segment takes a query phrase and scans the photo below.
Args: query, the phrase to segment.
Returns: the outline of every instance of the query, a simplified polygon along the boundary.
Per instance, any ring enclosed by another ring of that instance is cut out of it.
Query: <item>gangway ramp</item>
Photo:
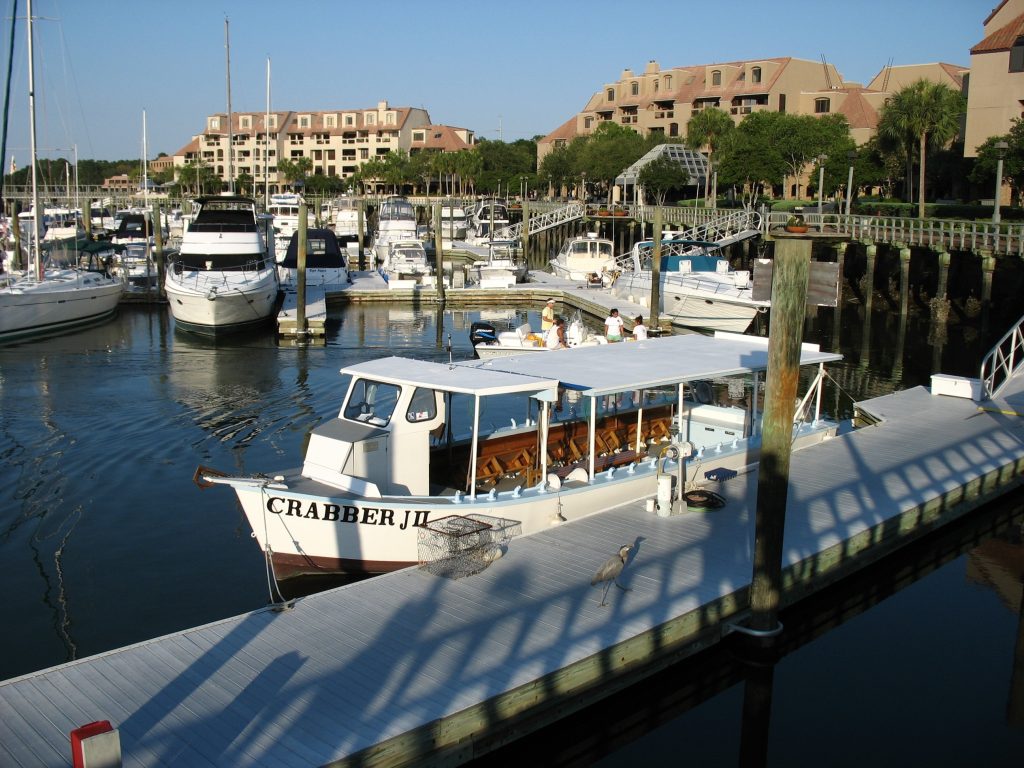
[[[529,234],[533,234],[583,217],[585,212],[585,206],[580,203],[575,203],[535,216],[529,217]],[[519,239],[522,235],[524,222],[520,222],[494,231],[492,239],[499,240],[512,240]]]

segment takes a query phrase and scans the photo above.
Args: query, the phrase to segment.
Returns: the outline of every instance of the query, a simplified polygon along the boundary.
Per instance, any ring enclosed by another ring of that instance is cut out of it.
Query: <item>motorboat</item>
[[[48,257],[55,265],[13,280],[0,287],[0,345],[49,336],[98,324],[113,317],[124,291],[124,284],[110,273],[117,247],[109,242],[80,240],[72,242],[64,242],[44,248]],[[63,264],[57,264],[62,256]]]
[[[488,359],[513,355],[557,351],[546,346],[543,332],[534,332],[529,323],[521,324],[508,330],[500,331],[488,323],[477,321],[471,325],[470,337],[476,357],[480,359]],[[571,349],[588,346],[595,346],[609,343],[603,335],[591,333],[578,314],[566,326],[565,334],[567,347]]]
[[[747,329],[757,314],[768,310],[771,302],[752,298],[752,283],[750,270],[732,270],[717,243],[682,239],[668,239],[661,242],[660,277],[660,315],[676,325],[705,330],[719,330],[741,333]],[[611,290],[616,295],[634,301],[651,296],[653,241],[645,240],[635,244],[627,258],[620,261],[621,273],[616,276]]]
[[[433,271],[427,257],[423,242],[417,238],[392,241],[379,270],[392,288],[420,285],[426,285],[429,281]]]
[[[169,259],[165,282],[165,291],[176,325],[185,330],[206,335],[216,335],[250,328],[267,322],[273,315],[279,289],[279,281],[273,254],[273,238],[269,217],[258,218],[254,199],[242,196],[222,195],[196,199],[195,217],[183,235],[178,253]]]
[[[278,247],[277,252],[283,255],[293,234],[297,231],[299,222],[299,207],[304,201],[300,195],[292,193],[270,194],[267,211],[273,218],[273,227]],[[307,210],[307,223],[309,227],[315,226],[315,218],[313,210]]]
[[[555,276],[572,280],[584,280],[589,282],[596,276],[599,284],[603,281],[610,281],[610,276],[616,270],[618,265],[614,256],[613,244],[610,239],[602,238],[594,232],[570,238],[565,241],[553,260],[549,262]]]
[[[311,430],[300,467],[233,477],[201,465],[193,476],[199,486],[228,485],[234,490],[257,542],[278,578],[337,572],[371,575],[410,566],[493,557],[510,536],[534,534],[632,502],[657,501],[656,513],[667,516],[681,511],[680,497],[714,477],[720,480],[757,466],[761,444],[761,392],[769,351],[766,338],[735,335],[717,337],[689,334],[642,342],[600,345],[554,355],[524,355],[464,362],[432,361],[387,357],[348,365],[341,369],[346,385],[339,412]],[[825,363],[842,357],[805,344],[799,349],[800,365],[813,369],[793,427],[792,450],[807,450],[835,435],[839,425],[821,417],[818,404]],[[697,382],[710,382],[714,402],[702,403],[692,393]]]
[[[306,286],[320,286],[327,290],[341,287],[352,282],[349,274],[347,252],[342,250],[340,243],[333,230],[325,228],[313,228],[306,232],[306,257],[305,262]],[[292,237],[282,261],[278,262],[278,274],[282,289],[289,290],[297,286],[298,278],[298,248],[299,234],[297,231]]]
[[[391,196],[382,201],[377,212],[377,226],[374,238],[374,250],[377,261],[382,264],[387,261],[392,244],[399,242],[407,242],[419,239],[417,225],[415,209],[412,204],[405,197],[397,196]]]
[[[488,243],[487,258],[473,261],[469,266],[469,275],[472,282],[483,288],[512,288],[518,283],[526,282],[528,277],[528,266],[522,254],[519,242],[511,240],[496,240]]]
[[[125,212],[120,219],[116,230],[111,234],[110,241],[123,247],[114,272],[123,278],[128,288],[146,289],[154,286],[157,280],[157,269],[153,257],[153,252],[155,237],[152,220],[148,212],[141,210]]]
[[[90,209],[91,227],[93,236],[108,234],[112,233],[115,229],[114,218],[110,210],[107,206],[93,204]]]
[[[443,247],[450,247],[453,242],[466,240],[469,228],[469,216],[464,207],[455,201],[446,201],[441,204],[440,216]]]
[[[486,199],[479,202],[473,209],[469,217],[469,225],[467,237],[479,244],[490,240],[500,230],[510,226],[510,216],[508,207],[504,201],[495,199]]]

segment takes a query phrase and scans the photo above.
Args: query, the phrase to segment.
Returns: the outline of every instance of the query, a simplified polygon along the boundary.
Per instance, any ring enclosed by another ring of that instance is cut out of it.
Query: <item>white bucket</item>
[[[667,517],[671,515],[672,494],[672,488],[673,476],[665,474],[658,477],[657,494],[657,515],[663,517]]]

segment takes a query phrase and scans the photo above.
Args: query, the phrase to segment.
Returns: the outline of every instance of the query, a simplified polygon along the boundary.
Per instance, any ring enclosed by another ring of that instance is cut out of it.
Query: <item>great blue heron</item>
[[[619,548],[618,553],[607,560],[596,572],[591,581],[591,587],[601,582],[606,582],[600,606],[605,605],[608,592],[612,583],[624,591],[630,591],[629,587],[624,587],[616,581],[623,569],[629,554],[633,547],[629,545],[624,545]]]

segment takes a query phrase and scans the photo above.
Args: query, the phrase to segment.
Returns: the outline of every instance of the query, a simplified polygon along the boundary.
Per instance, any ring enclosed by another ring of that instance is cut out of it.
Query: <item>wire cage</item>
[[[478,573],[503,554],[506,543],[521,531],[520,522],[483,515],[474,514],[466,516],[453,515],[430,521],[418,530],[418,557],[420,567],[435,575],[450,578],[460,578]]]

